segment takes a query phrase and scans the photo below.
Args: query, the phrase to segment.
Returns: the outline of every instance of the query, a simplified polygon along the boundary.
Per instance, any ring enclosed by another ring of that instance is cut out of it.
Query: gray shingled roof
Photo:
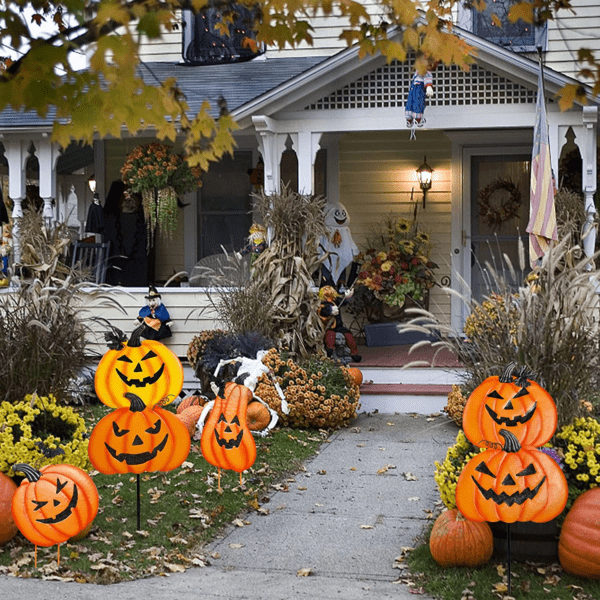
[[[283,83],[310,69],[328,58],[321,56],[308,57],[257,59],[246,62],[205,66],[189,66],[165,62],[146,63],[139,67],[143,78],[149,85],[155,80],[153,75],[161,81],[169,77],[176,77],[182,90],[186,96],[191,111],[196,115],[204,99],[209,101],[214,114],[218,113],[217,101],[221,96],[225,98],[230,112],[238,108]],[[48,126],[53,123],[54,110],[50,112],[45,119],[32,112],[19,112],[8,109],[0,113],[0,128]]]

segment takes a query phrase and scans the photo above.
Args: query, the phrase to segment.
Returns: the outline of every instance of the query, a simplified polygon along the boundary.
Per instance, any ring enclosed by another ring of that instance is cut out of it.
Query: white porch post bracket
[[[585,198],[586,221],[583,228],[583,244],[586,256],[592,256],[594,252],[597,233],[594,223],[596,211],[593,198],[597,187],[597,137],[598,115],[598,106],[584,106],[582,115],[583,127],[582,159],[583,163],[582,168],[582,181]]]
[[[8,162],[9,182],[9,196],[13,202],[12,219],[13,217],[12,235],[13,239],[12,258],[12,262],[16,262],[20,261],[21,248],[19,230],[19,220],[23,217],[22,202],[26,195],[26,165],[29,154],[28,151],[29,142],[22,139],[18,140],[6,140],[3,142],[5,147],[5,156]]]
[[[280,169],[279,166],[278,137],[275,131],[275,122],[269,117],[262,115],[254,115],[252,119],[256,131],[259,150],[263,158],[264,168],[264,185],[263,189],[266,196],[275,193],[279,190]]]
[[[306,195],[310,195],[314,193],[314,164],[318,150],[320,149],[320,141],[323,133],[305,132],[300,132],[297,134],[292,134],[292,138],[296,147],[296,152],[298,159],[298,187],[299,193]]]
[[[49,223],[56,218],[52,204],[52,201],[57,199],[56,170],[57,161],[60,154],[60,147],[47,137],[39,141],[36,149],[36,153],[39,163],[39,193],[44,202],[43,213],[44,219]]]

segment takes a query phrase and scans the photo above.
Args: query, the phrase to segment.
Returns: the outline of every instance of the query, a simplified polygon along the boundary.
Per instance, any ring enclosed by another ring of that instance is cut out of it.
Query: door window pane
[[[529,218],[529,208],[530,156],[478,156],[472,158],[471,221],[472,258],[471,289],[473,299],[480,301],[503,282],[516,289],[520,285],[529,270],[528,259],[528,240],[526,229]],[[519,239],[521,239],[525,265],[521,265],[522,260],[519,255]],[[505,256],[509,258],[515,272],[514,277],[506,263]],[[507,211],[514,215],[509,218],[505,217]]]

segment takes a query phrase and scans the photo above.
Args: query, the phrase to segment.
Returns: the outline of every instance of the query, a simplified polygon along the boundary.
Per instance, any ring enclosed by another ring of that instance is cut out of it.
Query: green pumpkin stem
[[[128,392],[123,395],[130,401],[130,412],[143,412],[146,408],[144,401],[140,397],[135,394],[131,392]]]
[[[35,482],[39,480],[41,476],[41,472],[31,466],[27,464],[21,463],[13,465],[13,471],[22,473],[25,475],[29,482]]]
[[[517,452],[521,449],[521,445],[515,435],[509,431],[502,429],[498,432],[505,440],[505,443],[503,448],[504,452]]]
[[[144,329],[144,325],[142,325],[133,330],[129,339],[128,344],[129,347],[140,347],[142,343],[141,333]]]

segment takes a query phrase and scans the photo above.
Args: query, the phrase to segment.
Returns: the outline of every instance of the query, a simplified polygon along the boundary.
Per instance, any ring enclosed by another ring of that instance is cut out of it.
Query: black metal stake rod
[[[141,513],[140,502],[140,477],[138,473],[137,475],[137,530],[140,531],[141,529],[141,518],[140,511]]]
[[[507,563],[508,571],[508,595],[512,597],[511,588],[511,528],[510,523],[507,523],[507,559],[508,565]]]

